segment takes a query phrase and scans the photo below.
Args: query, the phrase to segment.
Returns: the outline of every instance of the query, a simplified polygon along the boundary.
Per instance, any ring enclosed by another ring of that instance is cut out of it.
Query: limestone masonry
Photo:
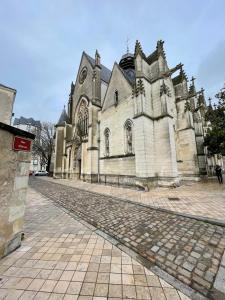
[[[0,122],[0,209],[0,258],[8,254],[20,246],[21,242],[24,218],[25,204],[28,180],[28,175],[30,163],[30,151],[16,151],[11,148],[15,137],[24,138],[30,141],[34,140],[34,135],[25,131],[20,130],[4,123]]]
[[[86,181],[123,185],[132,185],[147,188],[153,185],[171,185],[178,184],[182,180],[198,180],[201,176],[206,174],[206,158],[203,145],[203,139],[205,122],[204,117],[206,106],[203,89],[196,91],[193,77],[189,86],[187,77],[183,69],[183,65],[179,64],[173,68],[168,68],[163,42],[159,40],[155,51],[149,55],[144,53],[139,42],[136,42],[134,54],[128,53],[122,56],[119,64],[115,63],[111,71],[101,64],[99,54],[96,50],[95,59],[83,52],[75,84],[72,81],[67,112],[64,107],[56,128],[54,176],[58,178],[79,178]]]

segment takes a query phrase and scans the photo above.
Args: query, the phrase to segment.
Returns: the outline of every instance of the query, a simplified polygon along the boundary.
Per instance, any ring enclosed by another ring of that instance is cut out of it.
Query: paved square
[[[171,275],[205,296],[210,296],[216,276],[225,247],[225,227],[215,225],[172,213],[167,211],[162,211],[146,206],[137,205],[135,202],[129,202],[113,197],[59,184],[55,182],[33,178],[30,183],[34,188],[51,199],[102,231],[108,234],[119,242],[148,260],[151,264],[159,267]],[[135,285],[147,286],[146,278],[138,274],[134,275],[134,281]],[[115,284],[122,284],[123,277],[112,274],[110,277],[110,283]],[[101,259],[106,266],[110,264],[110,260],[103,255]],[[127,282],[132,282],[131,278],[128,277],[124,279]]]
[[[172,300],[189,300],[186,296],[149,271],[129,256],[101,237],[71,217],[62,210],[54,205],[47,199],[36,192],[30,189],[28,193],[28,206],[26,211],[25,230],[25,238],[22,247],[0,261],[0,299],[12,300],[17,299],[41,300],[54,299],[74,300],[78,299],[83,300],[93,299],[98,300],[131,298],[135,299]]]

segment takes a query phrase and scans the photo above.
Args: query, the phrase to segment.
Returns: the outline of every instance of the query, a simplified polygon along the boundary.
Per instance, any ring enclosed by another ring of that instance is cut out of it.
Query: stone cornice
[[[126,154],[118,155],[110,156],[100,157],[100,160],[109,159],[115,159],[120,158],[133,157],[136,155],[132,153],[128,153],[130,154]]]
[[[192,126],[187,127],[182,129],[177,129],[177,132],[182,131],[189,130],[190,129],[194,130],[194,127]]]
[[[161,115],[157,117],[153,117],[145,113],[140,113],[136,115],[135,114],[134,119],[135,119],[139,117],[143,116],[152,120],[153,121],[157,121],[163,118],[168,117],[173,119],[173,116],[172,116],[168,114]]]
[[[31,133],[17,128],[4,123],[0,122],[0,129],[7,131],[13,134],[14,135],[27,138],[34,140],[35,139],[35,135]]]

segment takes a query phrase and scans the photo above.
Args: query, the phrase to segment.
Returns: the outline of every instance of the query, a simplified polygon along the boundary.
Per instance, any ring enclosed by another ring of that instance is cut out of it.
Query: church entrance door
[[[81,159],[79,159],[78,162],[78,178],[81,179]]]

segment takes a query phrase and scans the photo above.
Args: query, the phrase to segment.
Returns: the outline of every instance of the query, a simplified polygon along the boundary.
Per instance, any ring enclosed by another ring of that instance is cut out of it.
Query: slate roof
[[[21,125],[19,124],[26,125],[30,125],[32,126],[41,128],[41,123],[40,121],[36,121],[32,118],[25,118],[21,116],[20,118],[15,118],[14,121],[13,125],[15,126],[16,125]]]
[[[128,69],[124,70],[120,67],[121,70],[124,75],[129,82],[133,85],[134,85],[135,81],[135,70],[133,69]]]
[[[180,74],[173,78],[172,79],[173,85],[177,85],[181,83],[182,81],[186,79],[187,81],[187,78],[185,74],[184,73],[180,73]]]
[[[101,64],[101,80],[106,81],[104,82],[109,83],[110,78],[111,76],[111,72],[108,68]],[[91,63],[92,67],[96,66],[95,65],[95,59],[92,58],[92,57],[85,53],[86,56],[90,63]]]
[[[64,125],[65,121],[66,123],[70,123],[70,121],[65,109],[65,106],[64,108],[59,119],[57,123],[58,126],[63,125]]]

